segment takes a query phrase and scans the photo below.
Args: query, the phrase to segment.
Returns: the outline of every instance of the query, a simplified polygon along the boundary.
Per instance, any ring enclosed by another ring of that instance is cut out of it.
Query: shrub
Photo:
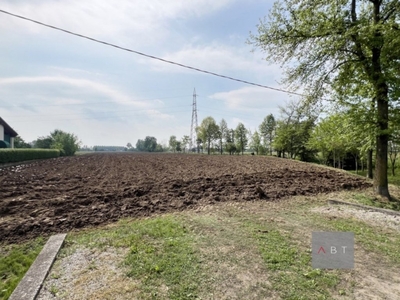
[[[0,163],[18,162],[22,161],[38,159],[54,158],[60,156],[60,151],[56,149],[0,149]]]

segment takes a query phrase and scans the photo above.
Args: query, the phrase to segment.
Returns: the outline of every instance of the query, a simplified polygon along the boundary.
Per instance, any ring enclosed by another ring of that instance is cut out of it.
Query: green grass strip
[[[365,222],[347,218],[336,218],[331,220],[326,217],[314,213],[310,215],[314,226],[318,226],[320,229],[328,231],[333,231],[354,232],[355,236],[355,242],[361,245],[365,250],[381,254],[389,258],[393,262],[400,263],[400,235],[395,233],[385,232],[383,233],[380,228],[369,225]]]
[[[193,240],[191,236],[181,223],[171,217],[163,217],[140,223],[135,226],[135,233],[132,237],[129,256],[126,259],[126,264],[132,267],[128,275],[133,277],[142,279],[146,288],[145,291],[152,293],[153,298],[159,296],[152,291],[164,283],[168,288],[169,299],[195,299],[197,295],[199,282],[198,281],[200,272],[199,267],[199,260],[194,251],[192,246]]]
[[[16,287],[30,267],[44,246],[45,242],[41,237],[32,241],[22,244],[2,246],[0,249],[0,299],[8,299]]]
[[[129,270],[127,275],[141,282],[141,299],[196,299],[198,294],[198,288],[201,284],[200,260],[193,245],[193,236],[186,228],[183,221],[179,217],[169,215],[143,220],[137,220],[132,222],[126,221],[119,222],[118,226],[106,229],[77,234],[66,240],[70,248],[63,252],[68,253],[77,244],[82,244],[86,246],[100,249],[108,246],[129,248],[129,252],[124,262]]]
[[[330,290],[337,286],[340,281],[338,272],[315,269],[311,268],[311,254],[306,251],[302,251],[296,246],[290,243],[291,239],[289,234],[284,234],[275,228],[271,228],[271,224],[265,225],[247,222],[248,226],[252,229],[254,237],[257,241],[262,257],[268,269],[272,271],[270,275],[270,280],[273,289],[279,292],[282,299],[331,299]]]

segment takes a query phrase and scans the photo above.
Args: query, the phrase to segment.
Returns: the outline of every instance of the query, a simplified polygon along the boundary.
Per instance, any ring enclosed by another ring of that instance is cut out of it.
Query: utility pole
[[[196,90],[194,89],[193,95],[192,114],[191,124],[190,139],[190,144],[189,146],[191,152],[193,148],[193,147],[197,145],[197,137],[196,128],[198,127],[197,112]]]

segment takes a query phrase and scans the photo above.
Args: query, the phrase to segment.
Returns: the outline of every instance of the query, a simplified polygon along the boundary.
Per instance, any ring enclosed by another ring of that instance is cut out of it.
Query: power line
[[[255,83],[248,81],[239,79],[224,75],[219,74],[209,71],[197,68],[187,65],[164,59],[158,57],[134,50],[116,45],[111,43],[100,40],[84,35],[80,34],[58,27],[41,22],[13,13],[0,9],[0,12],[8,15],[28,21],[50,28],[56,30],[82,38],[87,39],[94,42],[102,44],[139,55],[160,61],[192,70],[203,73],[223,78],[230,80],[239,82],[263,88],[285,93],[300,96],[306,96],[299,93],[289,91],[260,84]]]
[[[43,117],[64,116],[79,115],[91,113],[96,114],[108,114],[113,113],[130,112],[147,112],[165,110],[172,108],[191,107],[191,105],[180,105],[178,106],[171,106],[160,108],[155,107],[153,108],[140,109],[128,110],[118,110],[94,111],[96,110],[77,112],[73,113],[51,114],[43,114],[35,115],[34,117]],[[31,115],[9,115],[10,118],[22,118],[31,117]]]

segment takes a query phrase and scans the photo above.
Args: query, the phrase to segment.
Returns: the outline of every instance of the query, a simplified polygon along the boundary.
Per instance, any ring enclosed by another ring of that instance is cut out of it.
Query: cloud
[[[270,111],[275,114],[279,112],[278,105],[284,105],[286,100],[291,99],[289,95],[284,93],[266,89],[258,87],[245,87],[240,89],[232,90],[227,92],[223,92],[212,94],[209,98],[222,101],[229,109],[241,111],[250,111],[259,110]]]
[[[232,47],[216,43],[212,45],[187,45],[180,50],[167,54],[162,57],[163,59],[187,65],[216,73],[237,72],[237,74],[244,72],[245,73],[266,72],[268,65],[265,63],[261,63],[261,56],[258,54],[251,53],[247,47]],[[155,60],[150,61],[146,59],[139,60],[143,63],[151,65],[155,71],[164,72],[189,72],[193,73],[193,71]]]
[[[59,100],[57,104],[71,104],[84,103],[85,99],[96,98],[104,101],[105,99],[115,103],[130,106],[141,108],[145,108],[149,105],[144,102],[135,100],[134,98],[119,91],[111,86],[85,79],[80,79],[65,77],[37,76],[39,77],[22,77],[0,78],[0,86],[11,87],[8,97],[11,97],[16,99],[19,94],[26,95],[31,98],[35,95],[36,97],[51,103],[56,99]]]
[[[112,1],[85,0],[56,1],[50,0],[28,1],[7,1],[1,5],[4,10],[69,30],[99,38],[106,38],[116,42],[128,39],[136,43],[146,43],[157,42],[168,37],[167,24],[170,20],[197,18],[217,11],[237,0],[198,0],[194,1],[180,0],[154,0],[150,1],[136,0],[118,0],[118,4]],[[19,29],[33,33],[48,34],[50,29],[8,16],[0,19],[0,29],[4,32]]]

